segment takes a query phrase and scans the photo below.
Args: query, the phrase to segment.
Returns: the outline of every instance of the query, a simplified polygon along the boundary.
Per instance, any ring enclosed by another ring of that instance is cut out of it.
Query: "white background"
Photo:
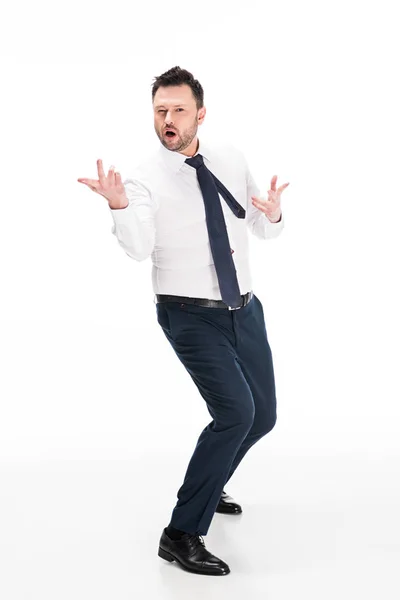
[[[399,485],[400,425],[399,354],[399,152],[398,33],[394,2],[217,2],[21,3],[8,8],[1,25],[1,152],[2,180],[0,232],[1,271],[0,488],[0,591],[7,600],[37,599],[172,598],[232,596],[268,600],[292,598],[399,598],[400,589],[395,572],[400,556]],[[158,326],[151,283],[151,260],[139,263],[127,257],[111,234],[112,220],[106,200],[76,181],[78,177],[97,178],[96,159],[102,158],[105,169],[114,164],[124,180],[142,156],[160,144],[153,127],[151,88],[154,77],[177,65],[190,70],[204,87],[207,116],[197,134],[207,140],[228,139],[242,149],[264,196],[274,174],[290,184],[281,197],[286,227],[277,239],[262,241],[250,236],[253,289],[262,302],[275,368],[279,420],[273,431],[249,452],[226,490],[244,506],[241,518],[216,515],[206,545],[232,566],[229,578],[207,578],[189,574],[157,557],[158,538],[169,518],[197,437],[210,419],[203,400]]]

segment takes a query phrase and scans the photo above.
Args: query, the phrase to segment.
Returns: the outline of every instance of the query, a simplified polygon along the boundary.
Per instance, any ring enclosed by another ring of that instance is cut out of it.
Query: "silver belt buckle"
[[[231,310],[237,310],[243,307],[244,306],[246,305],[244,303],[242,306],[236,307],[232,307],[228,306],[228,309]],[[253,293],[251,290],[249,296],[249,302],[253,295]]]

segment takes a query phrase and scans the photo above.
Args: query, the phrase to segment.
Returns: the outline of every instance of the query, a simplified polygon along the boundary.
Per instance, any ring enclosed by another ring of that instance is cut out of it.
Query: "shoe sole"
[[[193,568],[188,567],[179,561],[179,559],[174,556],[166,551],[159,547],[158,556],[169,562],[173,562],[175,561],[185,570],[194,573],[198,574],[218,576],[219,575],[226,575],[230,573],[230,570],[223,572],[204,572],[206,571]]]

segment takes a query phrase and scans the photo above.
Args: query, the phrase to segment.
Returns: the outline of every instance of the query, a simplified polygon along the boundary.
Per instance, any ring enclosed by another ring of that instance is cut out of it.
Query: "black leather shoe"
[[[223,491],[215,512],[226,514],[239,514],[243,512],[241,506],[233,501],[233,498],[228,495]]]
[[[185,533],[180,540],[173,540],[166,534],[166,528],[164,528],[159,544],[158,556],[169,562],[177,561],[183,569],[194,573],[208,575],[225,575],[230,573],[230,568],[226,563],[209,552],[205,547],[202,536]]]

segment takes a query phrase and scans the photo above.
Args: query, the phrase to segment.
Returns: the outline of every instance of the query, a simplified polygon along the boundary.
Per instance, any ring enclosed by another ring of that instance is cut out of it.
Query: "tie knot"
[[[185,160],[186,163],[193,167],[197,170],[198,168],[204,164],[203,157],[201,154],[197,154],[196,156],[190,157]]]

